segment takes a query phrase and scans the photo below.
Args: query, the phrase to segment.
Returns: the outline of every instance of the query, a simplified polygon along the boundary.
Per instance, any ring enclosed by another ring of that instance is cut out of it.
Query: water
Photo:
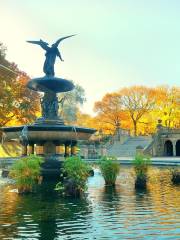
[[[45,186],[41,191],[36,194],[32,194],[20,196],[15,192],[9,192],[10,186],[0,185],[0,239],[40,239],[44,240],[59,239],[63,240],[66,239],[98,239],[96,240],[110,239],[180,239],[180,187],[171,185],[170,177],[166,169],[152,168],[148,185],[147,191],[135,191],[134,186],[134,177],[131,168],[122,167],[121,172],[118,178],[116,188],[104,187],[104,181],[98,171],[95,172],[95,176],[89,178],[87,196],[83,199],[62,199],[59,194],[50,190]]]

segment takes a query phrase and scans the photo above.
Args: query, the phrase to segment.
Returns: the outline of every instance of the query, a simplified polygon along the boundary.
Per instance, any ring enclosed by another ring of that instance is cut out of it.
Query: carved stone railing
[[[148,145],[144,148],[143,152],[145,155],[149,155],[153,156],[153,148],[156,141],[156,140],[157,139],[153,138],[149,145]]]
[[[175,128],[161,127],[158,132],[161,134],[180,134],[180,128]]]

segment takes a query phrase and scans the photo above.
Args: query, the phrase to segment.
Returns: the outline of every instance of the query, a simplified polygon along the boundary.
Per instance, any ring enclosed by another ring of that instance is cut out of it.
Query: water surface
[[[6,186],[0,185],[0,239],[19,239],[47,240],[56,239],[98,239],[96,240],[106,239],[180,239],[180,187],[171,184],[168,172],[164,169],[152,168],[150,172],[150,179],[148,185],[147,191],[136,191],[134,188],[134,176],[131,168],[122,167],[121,172],[118,178],[116,188],[104,187],[104,181],[98,170],[95,172],[95,176],[89,178],[87,196],[83,199],[62,199],[59,194],[50,190],[45,185],[37,194],[19,195],[14,192],[9,192],[10,187]]]

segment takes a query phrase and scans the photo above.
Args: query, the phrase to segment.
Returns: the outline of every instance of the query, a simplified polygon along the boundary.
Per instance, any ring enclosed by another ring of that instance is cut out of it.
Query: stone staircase
[[[121,157],[133,157],[136,153],[136,148],[137,146],[141,146],[143,149],[148,146],[151,142],[152,141],[152,137],[150,136],[138,136],[136,137],[129,137],[122,145],[119,141],[115,141],[113,145],[107,150],[107,154],[112,156]]]

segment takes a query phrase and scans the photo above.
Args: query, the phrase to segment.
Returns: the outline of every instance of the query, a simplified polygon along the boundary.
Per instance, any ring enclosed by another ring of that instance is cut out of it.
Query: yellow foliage
[[[156,130],[157,121],[161,119],[164,126],[169,127],[173,127],[180,128],[180,88],[176,87],[161,86],[152,88],[143,86],[131,86],[133,87],[124,88],[114,93],[109,93],[104,96],[101,101],[95,102],[94,109],[97,113],[95,124],[97,129],[102,129],[104,133],[108,134],[111,133],[111,134],[115,132],[116,128],[120,126],[122,128],[129,129],[131,133],[135,133],[135,135],[146,135],[154,133]]]

